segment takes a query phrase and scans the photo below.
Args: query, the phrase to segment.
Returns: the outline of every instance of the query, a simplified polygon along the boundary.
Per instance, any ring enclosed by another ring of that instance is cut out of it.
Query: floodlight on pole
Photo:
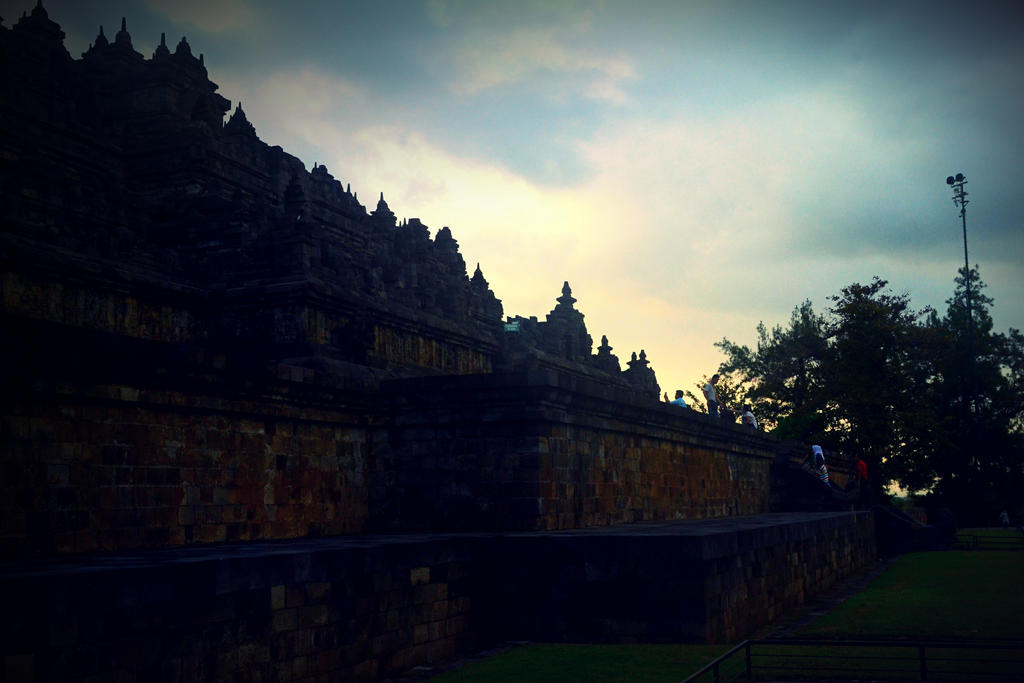
[[[953,194],[953,202],[960,210],[960,215],[962,223],[965,264],[965,298],[968,330],[969,376],[969,411],[976,411],[975,401],[974,380],[975,361],[974,352],[974,330],[971,299],[971,273],[968,256],[966,225],[966,205],[970,202],[967,198],[968,194],[963,187],[968,183],[966,178],[962,173],[958,173],[954,176],[947,176],[946,183],[951,187]]]

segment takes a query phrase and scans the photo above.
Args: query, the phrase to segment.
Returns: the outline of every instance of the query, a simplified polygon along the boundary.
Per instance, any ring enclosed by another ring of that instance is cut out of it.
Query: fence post
[[[747,680],[753,681],[751,658],[751,643],[749,640],[745,642],[745,652],[746,674]]]
[[[920,677],[920,681],[927,681],[927,669],[925,653],[925,647],[922,643],[919,647]]]

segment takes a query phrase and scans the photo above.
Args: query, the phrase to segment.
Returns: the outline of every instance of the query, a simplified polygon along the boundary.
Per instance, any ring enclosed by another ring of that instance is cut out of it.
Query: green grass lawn
[[[883,639],[1024,639],[1024,552],[998,551],[951,551],[909,554],[899,558],[865,590],[800,630],[798,638]],[[529,644],[430,679],[438,683],[473,681],[532,683],[585,681],[594,683],[679,681],[728,650],[730,646],[688,645],[607,645]],[[909,670],[916,676],[916,664],[910,663]],[[838,654],[837,659],[846,659],[846,653]]]
[[[726,645],[601,645],[540,643],[521,646],[430,679],[434,683],[453,683],[473,681],[532,683],[571,683],[582,681],[600,683],[676,683],[729,649]]]
[[[903,555],[862,593],[851,597],[836,609],[800,629],[794,637],[811,639],[876,640],[892,643],[917,640],[991,641],[1024,639],[1024,553],[1017,551],[950,551]],[[881,667],[886,680],[906,680],[917,680],[920,674],[917,647],[900,648],[856,649],[841,646],[798,649],[788,646],[764,651],[777,657],[771,664],[789,669],[788,678],[819,677],[816,666],[835,666],[859,676],[869,667]],[[929,649],[930,680],[983,680],[983,674],[997,680],[1018,679],[1022,648],[1012,652],[987,650]]]
[[[1007,551],[951,551],[911,554],[901,557],[863,592],[852,597],[831,613],[823,616],[801,630],[800,637],[827,638],[1024,638],[1024,553]]]

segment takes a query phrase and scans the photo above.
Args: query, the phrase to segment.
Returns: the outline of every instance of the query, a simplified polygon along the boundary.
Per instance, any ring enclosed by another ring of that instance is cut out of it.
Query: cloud
[[[917,191],[932,178],[908,177],[908,170],[916,172],[922,154],[917,139],[906,141],[885,132],[855,93],[829,85],[777,99],[760,101],[708,119],[681,114],[660,120],[632,120],[579,145],[580,152],[606,192],[648,197],[641,207],[648,242],[638,244],[640,258],[658,262],[657,255],[669,256],[672,264],[692,267],[696,260],[712,254],[728,254],[729,263],[753,263],[767,258],[846,261],[893,253],[917,252],[934,241],[919,221],[927,216],[915,198],[929,193]],[[658,285],[665,285],[673,267],[666,263],[654,277]],[[628,269],[641,272],[632,262]]]
[[[580,194],[589,197],[616,197],[626,219],[601,227],[630,237],[591,265],[632,301],[631,307],[604,311],[620,330],[645,331],[648,354],[661,377],[690,380],[697,367],[709,372],[717,362],[713,343],[723,336],[742,342],[750,339],[758,321],[782,322],[795,305],[808,298],[823,312],[829,296],[848,284],[881,275],[899,290],[912,288],[914,306],[938,305],[951,292],[957,245],[942,234],[947,200],[928,166],[935,161],[921,139],[929,134],[925,120],[904,138],[888,131],[886,117],[873,114],[872,101],[852,86],[827,83],[704,118],[681,113],[660,120],[638,118],[605,128],[578,148],[593,176]]]
[[[337,153],[348,148],[350,127],[372,118],[365,91],[347,79],[312,65],[295,69],[275,71],[267,74],[226,69],[218,80],[221,84],[220,92],[229,98],[239,95],[249,120],[253,123],[261,139],[271,145],[280,144],[290,153],[299,156],[309,168],[316,161],[323,161],[330,151]],[[332,168],[332,173],[337,176],[337,169]],[[353,167],[345,164],[346,170]]]
[[[148,6],[153,10],[164,15],[176,24],[189,24],[204,32],[217,33],[239,29],[251,25],[256,16],[256,12],[250,5],[238,0],[147,0]]]
[[[471,95],[501,86],[536,80],[545,76],[574,77],[566,85],[584,97],[616,104],[624,104],[629,100],[621,86],[636,75],[634,65],[624,57],[611,57],[596,51],[574,47],[563,31],[553,27],[521,27],[505,32],[475,32],[467,35],[451,49],[449,56],[456,72],[454,79],[449,82],[449,89],[460,95]],[[582,79],[582,85],[574,85],[577,78]]]

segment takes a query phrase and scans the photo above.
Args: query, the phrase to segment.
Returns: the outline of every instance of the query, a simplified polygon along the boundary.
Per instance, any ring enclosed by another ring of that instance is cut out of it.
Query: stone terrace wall
[[[698,522],[649,523],[580,531],[509,534],[370,536],[109,555],[0,573],[8,616],[0,623],[0,653],[7,679],[21,681],[92,680],[157,683],[164,681],[378,681],[417,666],[432,666],[507,640],[734,641],[875,559],[871,513],[777,515]]]
[[[739,425],[727,425],[698,413],[629,395],[619,389],[551,369],[511,374],[402,380],[385,385],[394,411],[388,421],[388,452],[379,465],[390,483],[385,498],[391,504],[373,524],[378,529],[394,523],[405,529],[440,530],[492,529],[517,530],[569,529],[645,520],[694,519],[763,513],[769,510],[769,472],[777,440]]]
[[[501,563],[494,567],[495,580],[508,587],[492,610],[503,618],[502,633],[513,639],[548,641],[680,641],[735,642],[841,580],[864,569],[877,559],[873,515],[869,512],[772,514],[689,523],[640,524],[588,531],[512,535],[504,539],[506,546]]]
[[[657,403],[614,394],[612,389],[555,371],[392,382],[382,391],[300,367],[235,364],[232,355],[183,354],[182,348],[117,337],[69,339],[65,329],[55,344],[42,328],[22,346],[9,341],[4,352],[25,362],[11,373],[0,416],[3,480],[0,526],[2,556],[9,559],[97,551],[361,533],[369,531],[570,529],[643,520],[690,519],[752,514],[768,511],[768,475],[775,441],[770,437]]]
[[[361,542],[325,540],[303,544],[236,546],[228,550],[186,550],[151,552],[128,557],[110,556],[18,574],[0,574],[8,615],[0,624],[0,647],[6,680],[30,682],[76,680],[152,683],[187,681],[374,681],[419,665],[435,664],[478,648],[473,607],[480,588],[474,583],[488,578],[475,570],[476,550],[468,538],[423,538]]]
[[[710,641],[732,642],[771,622],[792,608],[800,605],[813,596],[871,565],[877,558],[873,514],[861,513],[822,513],[781,525],[739,530],[734,534],[711,540],[706,544],[704,586],[706,625],[706,636]]]
[[[282,414],[264,400],[200,396],[114,384],[81,389],[69,384],[39,387],[38,391],[18,399],[13,413],[4,418],[4,427],[14,442],[15,455],[5,462],[5,489],[11,494],[4,505],[4,555],[19,554],[14,548],[27,542],[30,554],[69,553],[214,542],[328,535],[363,532],[368,511],[365,453],[367,432],[361,420],[343,412],[309,409]]]
[[[8,336],[3,351],[12,362],[0,406],[0,461],[3,469],[0,502],[0,557],[10,559],[105,550],[121,550],[205,543],[359,533],[365,531],[370,504],[368,483],[376,478],[373,473],[371,416],[378,410],[372,396],[362,388],[328,381],[310,369],[285,366],[233,365],[231,356],[119,337],[93,338],[43,328],[17,341]]]

